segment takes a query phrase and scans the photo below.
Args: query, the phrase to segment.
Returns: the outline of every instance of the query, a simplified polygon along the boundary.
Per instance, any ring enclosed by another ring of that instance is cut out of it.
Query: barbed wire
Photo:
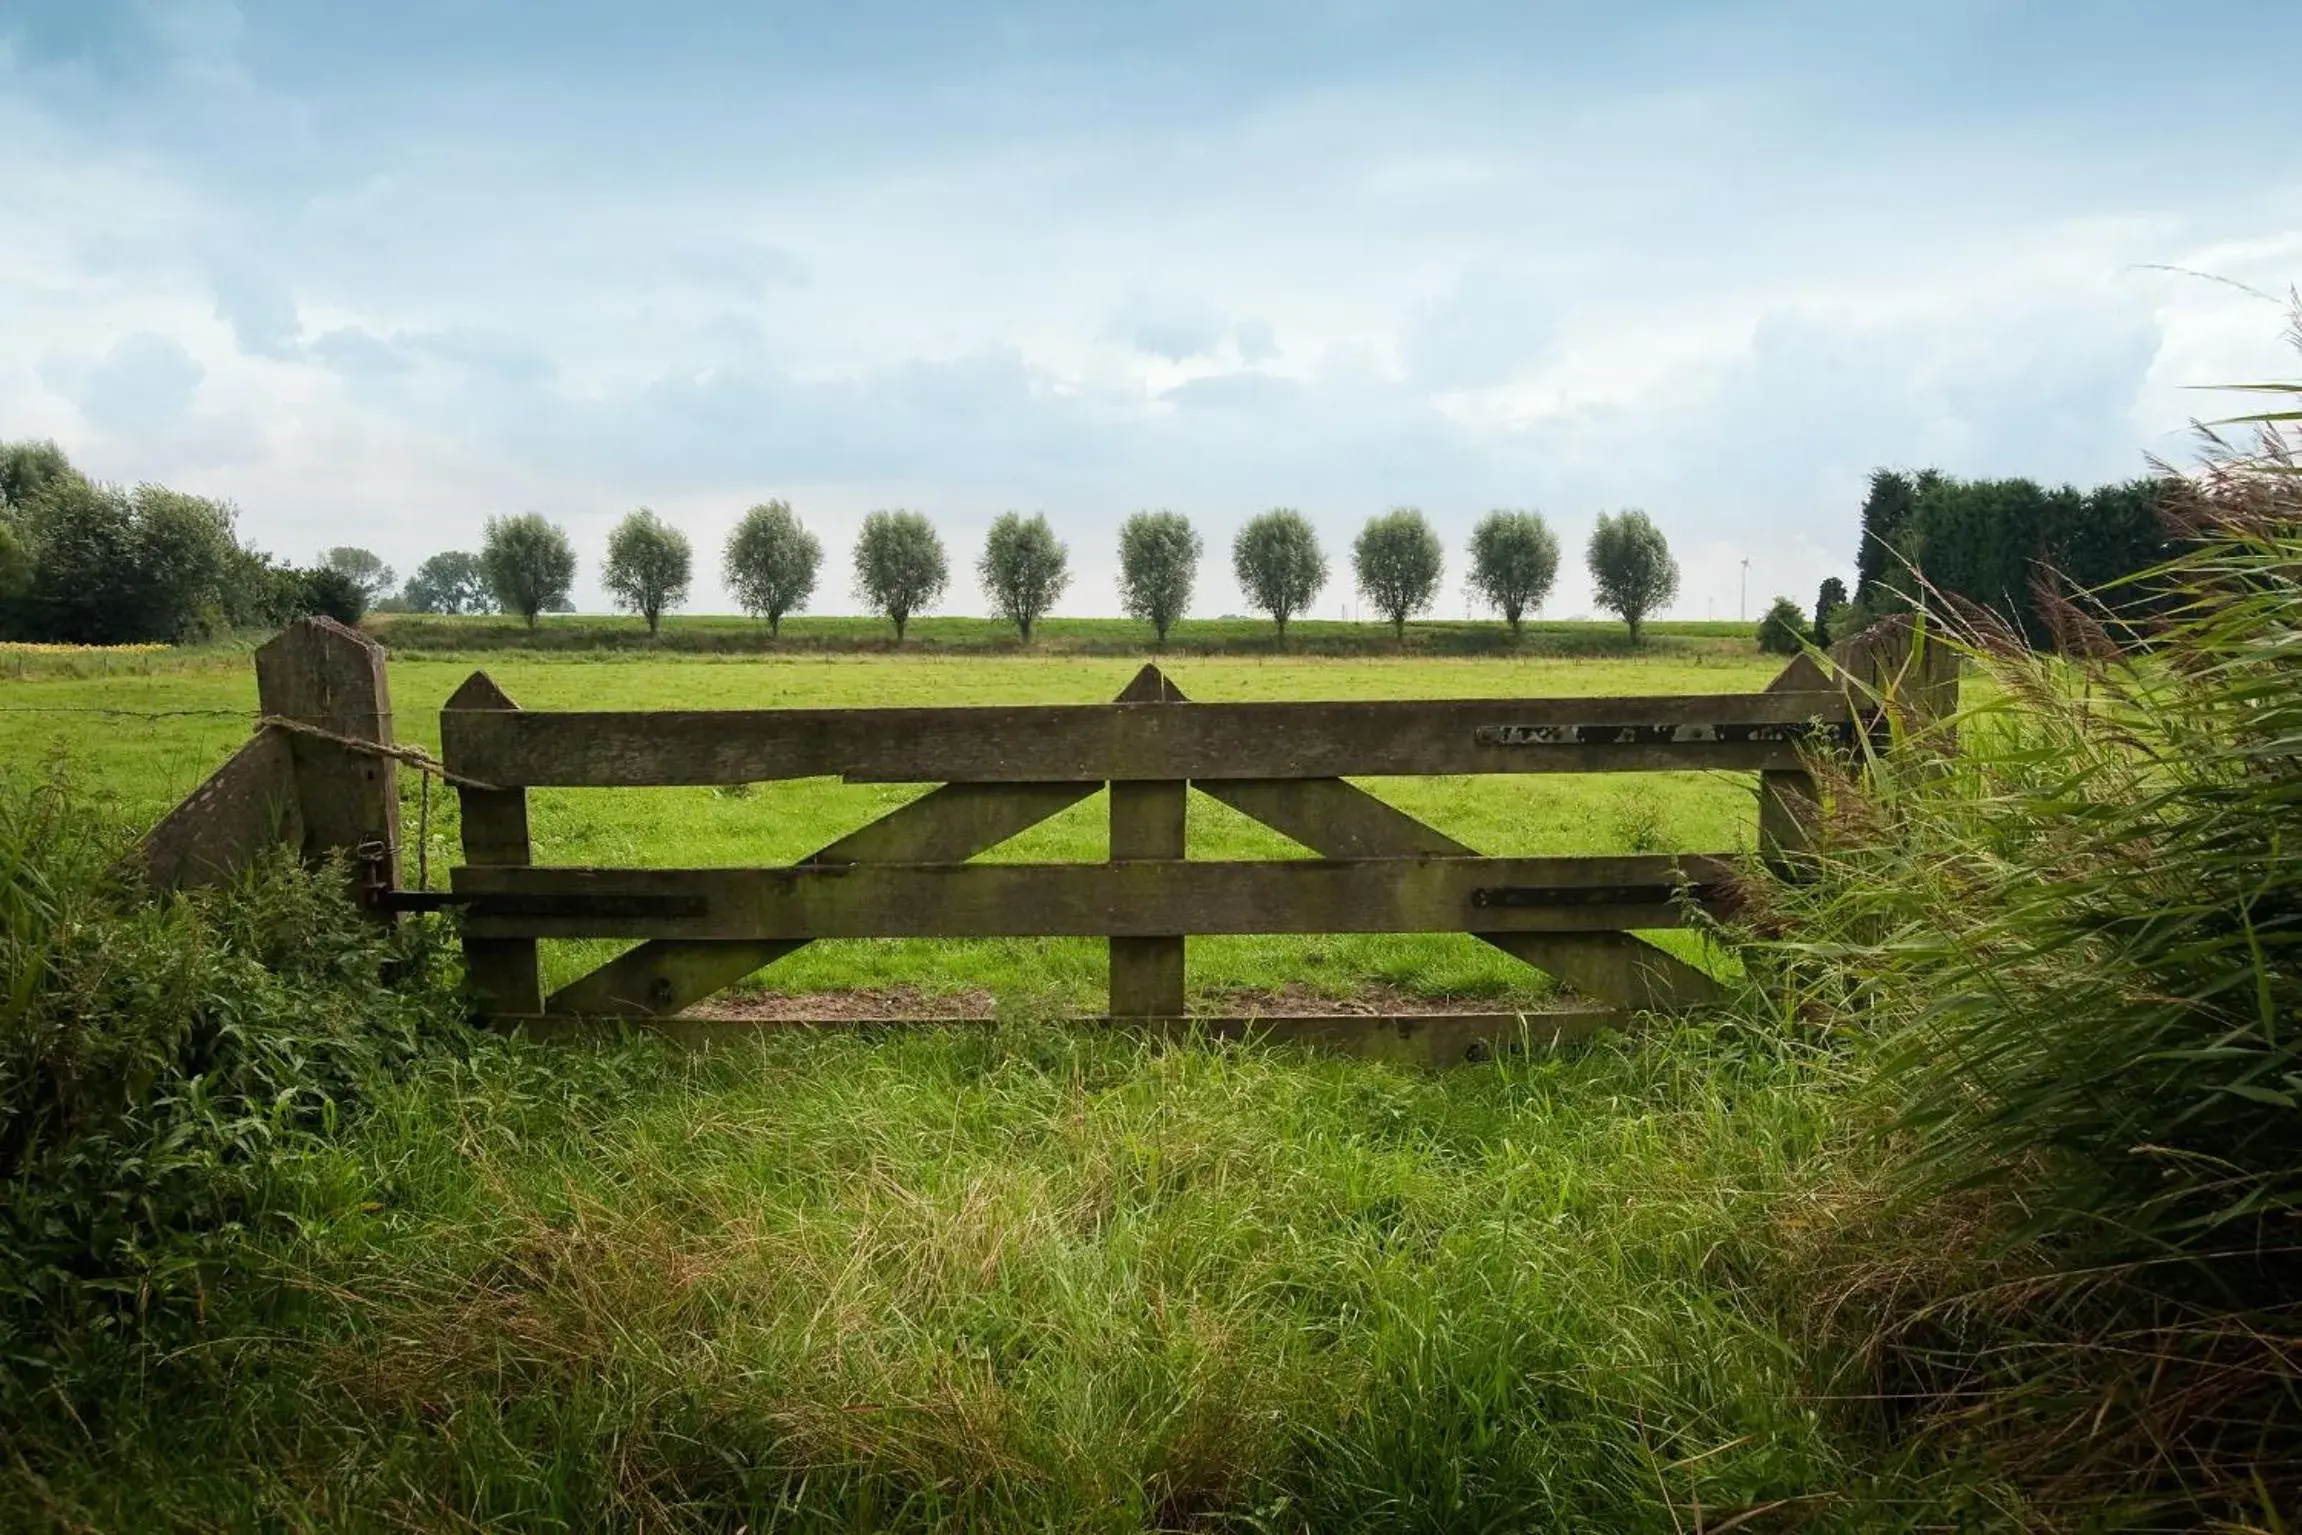
[[[0,713],[15,714],[68,714],[147,719],[189,718],[196,717],[231,718],[254,722],[258,717],[253,709],[192,709],[146,710],[114,706],[24,705],[0,705]]]

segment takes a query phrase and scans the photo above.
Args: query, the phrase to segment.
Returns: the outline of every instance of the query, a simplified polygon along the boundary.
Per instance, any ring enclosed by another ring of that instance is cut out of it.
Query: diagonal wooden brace
[[[1335,858],[1413,855],[1475,855],[1475,850],[1343,779],[1321,780],[1194,780],[1194,787],[1325,856]],[[1577,991],[1627,1010],[1682,1010],[1716,1001],[1719,989],[1709,975],[1629,932],[1565,933],[1475,933],[1483,941],[1572,985]]]

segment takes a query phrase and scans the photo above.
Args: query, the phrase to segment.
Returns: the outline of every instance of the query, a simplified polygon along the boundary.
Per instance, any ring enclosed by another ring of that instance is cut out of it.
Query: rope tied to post
[[[444,763],[418,747],[393,743],[385,743],[344,735],[301,721],[277,715],[262,715],[255,721],[259,730],[268,728],[317,740],[354,752],[394,760],[455,787],[487,792],[503,792],[501,786],[469,778],[451,771]]]

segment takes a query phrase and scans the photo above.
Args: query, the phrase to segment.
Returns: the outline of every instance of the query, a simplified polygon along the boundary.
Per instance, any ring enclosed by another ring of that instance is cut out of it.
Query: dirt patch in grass
[[[688,1017],[753,1021],[783,1021],[898,1019],[922,1021],[987,1018],[997,1013],[996,997],[988,990],[978,989],[932,993],[914,985],[791,993],[768,990],[725,992],[687,1010]]]

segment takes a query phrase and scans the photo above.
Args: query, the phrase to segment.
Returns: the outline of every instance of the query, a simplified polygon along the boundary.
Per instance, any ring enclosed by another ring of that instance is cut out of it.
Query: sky
[[[1677,615],[1731,617],[1850,571],[1863,481],[1880,464],[2095,484],[2188,453],[2187,422],[2240,407],[2200,386],[2293,373],[2279,302],[2302,272],[2302,107],[2291,5],[1942,0],[1921,4],[1207,0],[1203,3],[492,3],[482,0],[0,0],[0,438],[53,437],[89,472],[230,499],[246,540],[300,562],[339,542],[370,547],[405,574],[433,551],[474,547],[488,515],[537,510],[566,527],[579,553],[578,606],[604,608],[596,573],[614,520],[645,503],[695,541],[694,611],[728,611],[718,552],[746,505],[783,497],[827,546],[815,611],[848,611],[853,530],[877,506],[928,512],[951,550],[950,612],[984,612],[971,570],[993,516],[1045,511],[1073,556],[1064,613],[1113,613],[1118,523],[1139,507],[1186,512],[1207,540],[1195,613],[1245,612],[1227,557],[1238,525],[1271,505],[1300,507],[1320,531],[1335,573],[1314,612],[1352,613],[1348,542],[1371,514],[1419,506],[1450,551],[1440,616],[1471,614],[1462,546],[1490,508],[1541,510],[1568,551],[1548,615],[1591,610],[1580,552],[1599,511],[1644,507],[1671,539],[1684,573]]]

